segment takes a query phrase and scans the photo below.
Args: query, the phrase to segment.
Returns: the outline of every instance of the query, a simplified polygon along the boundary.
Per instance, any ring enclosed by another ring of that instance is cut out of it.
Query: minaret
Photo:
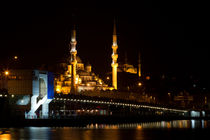
[[[139,79],[141,76],[141,62],[140,57],[140,53],[139,51],[138,60],[138,73]]]
[[[117,42],[116,27],[115,21],[114,23],[113,36],[113,42],[112,47],[113,51],[112,56],[112,65],[111,63],[112,69],[112,86],[115,88],[113,89],[117,89],[117,69],[118,65],[117,60],[118,56],[117,51],[118,47]]]
[[[71,60],[70,62],[72,66],[71,73],[71,90],[72,92],[70,93],[76,93],[76,68],[77,62],[76,57],[77,53],[76,46],[77,43],[76,38],[76,31],[75,26],[72,31],[70,45],[71,48],[70,52],[71,56]]]

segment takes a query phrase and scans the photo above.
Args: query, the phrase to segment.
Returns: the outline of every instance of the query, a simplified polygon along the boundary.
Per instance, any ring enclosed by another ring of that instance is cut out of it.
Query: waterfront
[[[31,127],[9,128],[0,128],[0,140],[33,139],[51,139],[55,140],[59,139],[78,140],[99,140],[97,139],[104,140],[115,140],[132,139],[136,140],[157,139],[203,139],[209,135],[210,124],[210,120],[174,120],[172,121],[166,121],[150,122],[138,123],[116,124],[90,124],[83,127]]]

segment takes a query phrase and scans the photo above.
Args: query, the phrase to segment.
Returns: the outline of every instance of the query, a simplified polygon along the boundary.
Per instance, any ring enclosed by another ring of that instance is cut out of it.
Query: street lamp
[[[7,76],[9,75],[9,71],[7,69],[5,72],[6,77]]]
[[[168,96],[172,95],[170,94],[172,93],[168,92]]]
[[[140,82],[139,81],[138,86],[142,86],[142,83]]]
[[[18,58],[18,56],[14,56],[14,59],[17,60]]]

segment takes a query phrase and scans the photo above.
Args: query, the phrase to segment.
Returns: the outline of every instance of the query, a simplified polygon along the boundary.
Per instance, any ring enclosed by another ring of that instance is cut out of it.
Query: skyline
[[[182,6],[178,6],[179,11],[172,11],[177,8],[178,4],[170,7],[161,6],[161,3],[158,4],[154,3],[144,3],[140,5],[131,7],[127,10],[125,10],[126,5],[112,8],[103,8],[99,7],[95,8],[89,7],[84,8],[81,6],[72,7],[64,4],[53,4],[49,7],[36,5],[31,7],[12,7],[8,13],[2,13],[4,22],[1,23],[1,49],[4,45],[4,53],[0,58],[1,63],[6,62],[16,54],[26,65],[37,63],[41,65],[43,63],[54,64],[65,58],[69,55],[69,48],[68,44],[70,39],[72,24],[72,14],[76,14],[77,42],[78,55],[85,63],[89,62],[93,67],[93,71],[100,74],[111,71],[111,62],[113,22],[114,17],[116,18],[117,26],[119,62],[124,61],[124,55],[127,51],[128,61],[136,67],[138,60],[138,53],[140,49],[143,73],[163,73],[167,72],[177,74],[182,74],[191,73],[209,77],[208,69],[209,49],[197,43],[201,40],[197,31],[199,25],[195,26],[198,22],[192,22],[195,18],[192,11],[191,15],[189,11],[193,9]]]

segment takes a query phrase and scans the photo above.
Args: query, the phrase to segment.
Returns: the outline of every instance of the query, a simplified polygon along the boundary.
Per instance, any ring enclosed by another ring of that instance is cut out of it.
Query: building
[[[75,81],[76,85],[76,92],[87,91],[100,90],[104,90],[111,89],[108,85],[104,83],[102,79],[99,77],[93,72],[92,71],[92,67],[90,64],[84,65],[79,57],[77,55],[77,59],[76,72],[77,72]],[[69,68],[63,74],[59,74],[56,78],[55,76],[55,89],[57,93],[60,93],[67,94],[71,93],[71,76],[72,78],[71,70],[72,66],[70,64],[66,66]]]
[[[8,93],[8,98],[12,98],[11,99],[10,101],[12,105],[16,106],[16,108],[24,108],[22,109],[27,112],[25,112],[25,117],[28,118],[37,118],[38,116],[42,118],[48,118],[49,110],[48,106],[54,96],[54,78],[52,73],[51,72],[36,70],[10,70],[8,74],[1,78],[0,87],[4,89],[7,89]]]
[[[139,52],[138,59],[138,68],[137,68],[133,65],[128,63],[127,53],[126,52],[124,57],[125,59],[124,63],[120,63],[117,70],[119,72],[124,72],[132,74],[135,74],[139,76],[137,77],[141,77],[142,76],[141,65],[140,53]]]
[[[56,77],[55,78],[55,83],[56,93],[61,93],[66,94],[73,93],[75,94],[82,91],[104,90],[108,90],[107,89],[111,90],[113,89],[112,87],[108,87],[108,85],[104,83],[102,79],[99,77],[93,72],[92,71],[92,66],[89,64],[85,65],[82,61],[77,55],[76,44],[77,44],[76,37],[76,31],[74,28],[72,31],[72,35],[70,44],[71,52],[70,50],[71,57],[68,64],[64,64],[62,65],[67,67],[67,69],[64,73],[60,74]]]

